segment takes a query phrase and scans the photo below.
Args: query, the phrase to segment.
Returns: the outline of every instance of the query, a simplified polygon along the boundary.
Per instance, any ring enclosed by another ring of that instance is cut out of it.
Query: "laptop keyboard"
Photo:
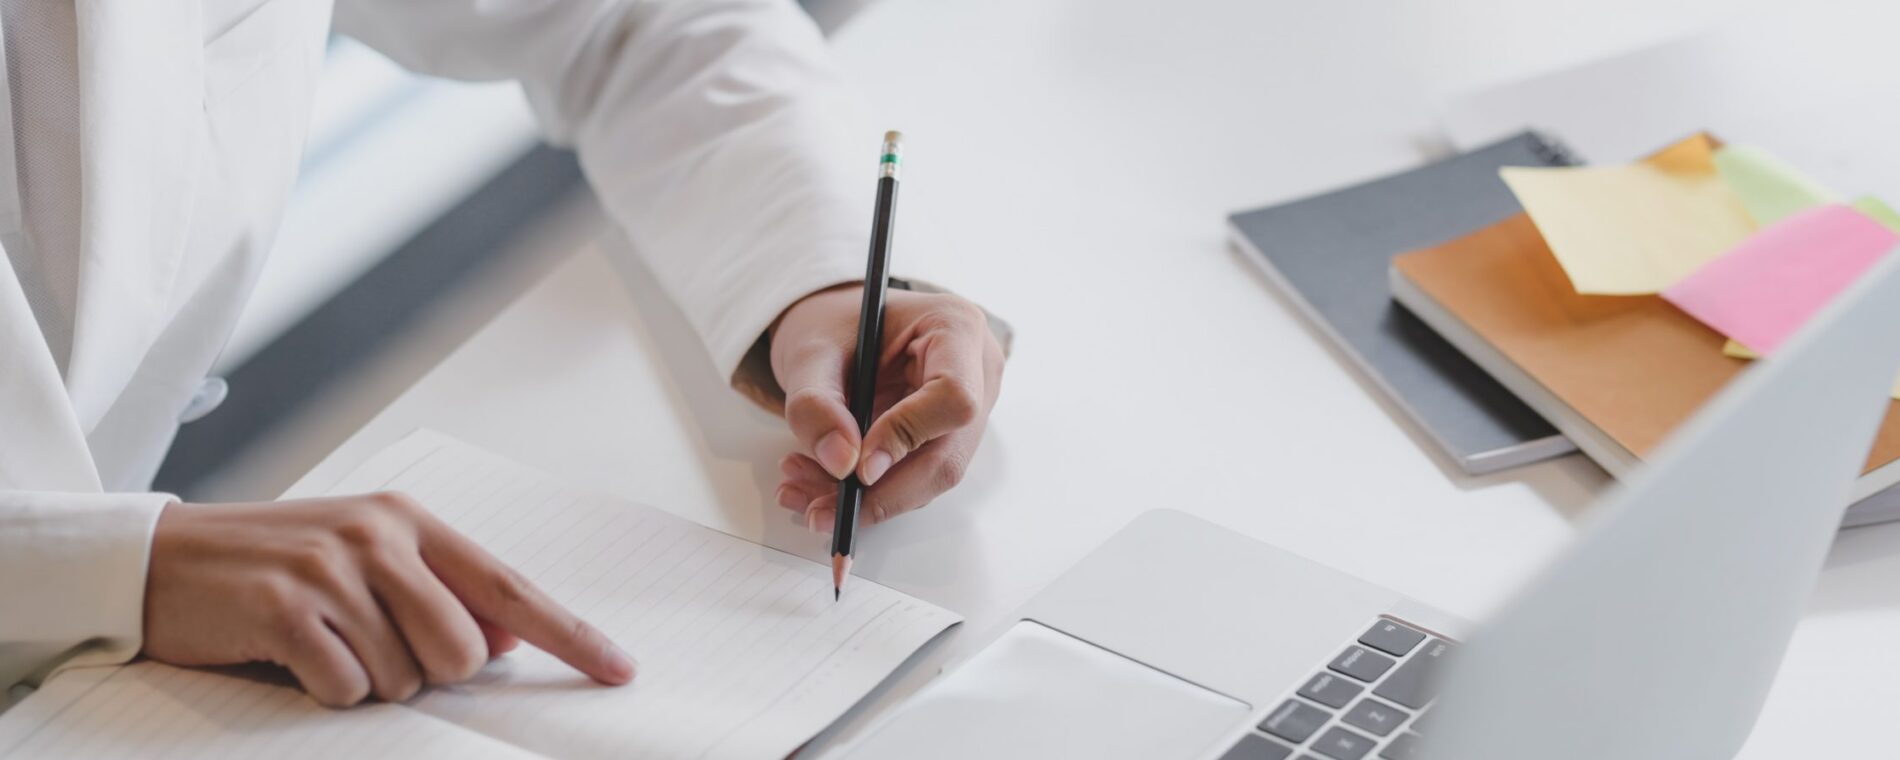
[[[1382,617],[1223,754],[1221,760],[1408,760],[1418,754],[1417,748],[1435,692],[1431,673],[1455,645],[1398,620]]]

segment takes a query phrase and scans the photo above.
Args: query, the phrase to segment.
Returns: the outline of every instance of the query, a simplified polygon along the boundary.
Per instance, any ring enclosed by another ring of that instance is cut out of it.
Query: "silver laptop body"
[[[1742,746],[1766,695],[1880,422],[1900,360],[1900,256],[1889,256],[1775,354],[1744,373],[1681,428],[1635,476],[1597,501],[1573,545],[1480,628],[1374,585],[1179,512],[1157,511],[1139,518],[1018,611],[987,647],[925,688],[841,752],[845,757],[1014,757],[1490,760],[1496,758],[1671,760],[1729,758]],[[1630,687],[1669,682],[1668,690]]]

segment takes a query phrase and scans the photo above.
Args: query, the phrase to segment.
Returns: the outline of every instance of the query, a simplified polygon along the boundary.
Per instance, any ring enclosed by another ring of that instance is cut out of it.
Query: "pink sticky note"
[[[1663,297],[1712,328],[1762,355],[1770,354],[1808,320],[1900,242],[1900,235],[1847,205],[1814,206],[1759,231],[1731,251],[1711,261],[1664,291]]]

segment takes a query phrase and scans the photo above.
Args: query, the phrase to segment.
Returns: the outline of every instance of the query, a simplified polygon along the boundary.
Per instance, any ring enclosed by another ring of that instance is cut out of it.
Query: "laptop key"
[[[1333,760],[1362,760],[1374,745],[1374,740],[1344,728],[1335,726],[1322,735],[1311,747],[1313,751]]]
[[[1442,665],[1443,658],[1452,651],[1454,645],[1439,639],[1432,639],[1396,670],[1382,683],[1374,689],[1374,694],[1402,706],[1413,709],[1421,708],[1435,696],[1437,691],[1436,669]]]
[[[1388,760],[1412,760],[1419,756],[1419,746],[1420,738],[1418,734],[1408,732],[1394,738],[1390,744],[1380,751],[1379,757]]]
[[[1342,708],[1363,691],[1364,687],[1328,672],[1321,672],[1310,679],[1298,692],[1300,696],[1333,708]]]
[[[1368,683],[1376,680],[1394,665],[1395,660],[1391,658],[1360,646],[1351,646],[1327,665],[1329,669]]]
[[[1248,734],[1221,756],[1221,760],[1285,760],[1291,756],[1292,749],[1257,734]]]
[[[1427,719],[1436,715],[1436,711],[1427,711],[1419,713],[1409,728],[1410,731],[1420,733],[1428,733],[1431,729],[1427,724],[1436,721]]]
[[[1407,712],[1372,699],[1368,698],[1359,701],[1342,719],[1347,724],[1361,729],[1380,737],[1387,736],[1410,716]]]
[[[1261,730],[1295,744],[1300,744],[1310,737],[1332,717],[1331,713],[1300,701],[1289,699],[1268,715],[1258,726]]]
[[[1360,643],[1395,656],[1404,656],[1426,638],[1424,633],[1392,621],[1383,619],[1376,623],[1357,640]]]

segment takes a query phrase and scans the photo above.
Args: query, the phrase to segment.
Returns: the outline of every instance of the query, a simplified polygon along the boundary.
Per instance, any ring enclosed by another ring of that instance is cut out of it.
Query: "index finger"
[[[618,685],[631,681],[636,668],[632,660],[608,637],[555,602],[524,577],[448,526],[438,523],[423,529],[422,557],[442,582],[477,616],[543,650],[603,684]]]

